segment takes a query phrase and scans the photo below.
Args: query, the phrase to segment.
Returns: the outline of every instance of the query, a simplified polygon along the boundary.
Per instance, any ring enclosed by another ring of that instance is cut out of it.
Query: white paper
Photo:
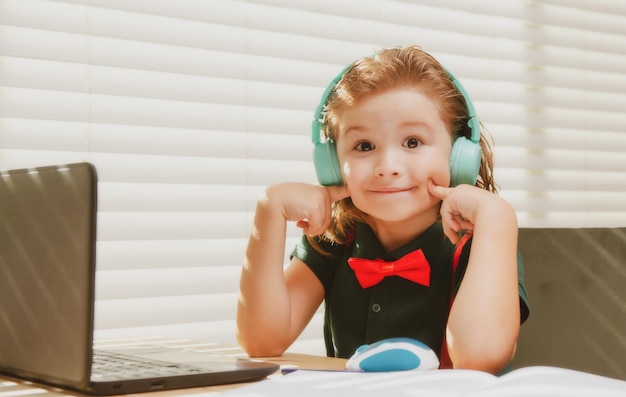
[[[304,396],[343,397],[347,396],[370,397],[378,396],[383,397],[404,396],[453,397],[469,396],[476,397],[506,396],[535,397],[541,396],[586,397],[626,397],[626,381],[599,376],[577,371],[552,367],[529,367],[516,370],[499,378],[481,371],[460,370],[407,371],[378,373],[335,371],[298,370],[292,373],[243,386],[220,394],[231,397],[283,397]]]

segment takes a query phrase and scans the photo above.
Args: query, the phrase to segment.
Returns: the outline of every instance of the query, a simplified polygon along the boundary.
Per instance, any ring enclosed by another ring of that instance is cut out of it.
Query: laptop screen
[[[88,382],[92,343],[95,264],[96,184],[95,170],[88,163],[0,172],[0,368],[2,372],[51,381],[73,382],[77,385]]]

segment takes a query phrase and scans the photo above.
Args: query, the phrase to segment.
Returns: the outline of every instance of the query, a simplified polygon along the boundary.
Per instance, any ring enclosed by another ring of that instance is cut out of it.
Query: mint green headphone
[[[475,185],[478,177],[481,159],[480,134],[480,123],[476,115],[474,107],[465,89],[452,73],[446,70],[449,77],[464,99],[468,114],[468,125],[471,131],[469,139],[463,136],[457,137],[453,144],[450,159],[450,169],[451,179],[450,186],[456,186],[460,184],[466,184]],[[323,111],[328,99],[336,85],[352,65],[348,65],[333,79],[324,92],[315,112],[312,124],[312,139],[314,146],[313,158],[316,172],[319,183],[324,186],[343,185],[341,171],[334,141],[329,139],[323,139]]]

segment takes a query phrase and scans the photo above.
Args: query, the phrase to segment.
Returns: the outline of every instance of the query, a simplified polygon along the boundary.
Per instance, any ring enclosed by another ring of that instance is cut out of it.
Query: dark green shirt
[[[420,340],[440,355],[449,309],[451,293],[458,290],[466,268],[471,247],[471,237],[464,246],[452,281],[452,262],[455,246],[444,236],[441,223],[437,222],[411,242],[391,252],[386,252],[372,229],[367,224],[358,224],[353,240],[345,245],[338,245],[322,242],[322,247],[328,252],[328,256],[322,255],[313,248],[305,237],[296,246],[292,254],[308,265],[325,287],[325,321],[324,326],[327,356],[349,358],[360,345],[392,337],[408,337]],[[387,277],[377,285],[363,289],[346,261],[351,257],[371,259],[396,260],[417,249],[421,249],[431,265],[431,279],[429,287],[395,276]],[[521,321],[525,321],[529,313],[524,280],[522,259],[518,253],[518,269]]]

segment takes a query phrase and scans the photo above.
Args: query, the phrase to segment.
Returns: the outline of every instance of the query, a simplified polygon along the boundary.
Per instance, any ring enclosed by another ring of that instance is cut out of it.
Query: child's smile
[[[380,188],[371,190],[371,192],[375,193],[386,194],[390,194],[388,195],[399,193],[408,192],[414,189],[415,187],[406,188],[388,187],[382,187]]]

